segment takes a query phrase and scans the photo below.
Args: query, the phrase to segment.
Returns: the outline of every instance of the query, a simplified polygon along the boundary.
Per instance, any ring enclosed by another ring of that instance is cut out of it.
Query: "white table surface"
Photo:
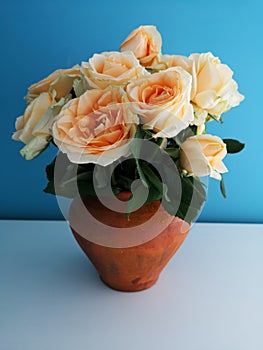
[[[155,286],[143,292],[131,293],[116,292],[103,285],[92,266],[75,242],[65,222],[37,221],[0,221],[0,350],[134,350],[178,349],[184,350],[263,350],[263,225],[233,224],[195,224],[185,242],[166,268]]]

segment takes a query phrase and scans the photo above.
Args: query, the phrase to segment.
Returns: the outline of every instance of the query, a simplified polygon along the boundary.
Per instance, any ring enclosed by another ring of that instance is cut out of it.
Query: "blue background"
[[[236,138],[246,143],[246,148],[242,153],[228,156],[225,162],[230,171],[225,177],[228,199],[223,199],[219,190],[219,183],[214,180],[210,181],[208,200],[200,217],[199,221],[240,222],[263,222],[262,189],[263,160],[262,137],[262,39],[262,16],[263,6],[261,0],[239,1],[220,0],[222,1],[167,1],[86,1],[38,0],[10,1],[1,4],[0,25],[1,109],[0,149],[1,154],[0,189],[0,218],[35,219],[53,219],[62,218],[55,197],[41,192],[46,185],[45,172],[45,165],[51,161],[56,153],[56,149],[52,147],[34,161],[26,161],[18,154],[22,144],[11,140],[15,118],[23,113],[25,106],[23,99],[29,85],[41,79],[57,68],[66,68],[87,59],[95,52],[118,50],[119,45],[132,30],[142,24],[155,24],[163,37],[163,53],[188,55],[194,52],[205,52],[210,51],[233,69],[241,92],[247,97],[239,107],[233,109],[224,116],[224,126],[214,122],[209,124],[209,132],[225,138]]]

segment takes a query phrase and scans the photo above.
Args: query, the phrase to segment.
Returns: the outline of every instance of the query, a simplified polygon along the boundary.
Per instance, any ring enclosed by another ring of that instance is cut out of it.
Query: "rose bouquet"
[[[210,176],[220,181],[223,196],[225,192],[222,176],[227,170],[222,160],[229,153],[238,152],[245,146],[236,140],[220,138],[206,133],[207,123],[211,121],[222,123],[222,114],[240,103],[244,97],[240,94],[231,69],[210,53],[192,54],[188,57],[177,55],[164,55],[161,51],[162,41],[161,36],[154,26],[141,26],[129,34],[120,47],[120,52],[105,52],[93,55],[89,60],[69,69],[59,69],[41,81],[30,86],[26,98],[27,106],[23,115],[16,119],[16,131],[13,135],[13,140],[22,141],[25,145],[19,153],[29,160],[37,156],[52,142],[59,150],[58,155],[46,169],[48,182],[45,192],[73,198],[79,194],[83,196],[106,196],[109,187],[114,195],[124,191],[133,193],[127,205],[127,216],[138,207],[138,199],[147,189],[146,202],[161,200],[163,205],[168,212],[189,222],[194,221],[206,197],[205,185],[199,177]],[[60,166],[56,171],[56,162],[60,157]],[[195,192],[196,201],[192,200]]]

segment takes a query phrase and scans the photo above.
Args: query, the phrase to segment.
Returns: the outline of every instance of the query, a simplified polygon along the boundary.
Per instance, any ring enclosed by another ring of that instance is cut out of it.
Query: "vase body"
[[[125,214],[113,211],[104,206],[96,197],[86,197],[84,200],[79,198],[72,203],[69,215],[69,220],[72,232],[79,245],[93,264],[105,284],[114,289],[128,292],[144,290],[152,286],[157,280],[162,270],[183,242],[190,228],[189,224],[177,217],[171,216],[162,208],[159,201],[146,204],[131,214],[128,220]],[[96,242],[96,236],[102,235],[101,231],[108,227],[118,230],[117,237],[114,236],[110,243]],[[79,229],[78,225],[83,219],[80,208],[82,204],[97,221],[85,223]],[[130,193],[123,192],[117,196],[120,200],[125,201],[130,197]],[[158,216],[156,213],[161,207],[161,211]],[[146,222],[150,222],[150,226],[145,226]],[[150,230],[155,230],[154,234],[151,234]],[[137,233],[140,239],[136,238]]]

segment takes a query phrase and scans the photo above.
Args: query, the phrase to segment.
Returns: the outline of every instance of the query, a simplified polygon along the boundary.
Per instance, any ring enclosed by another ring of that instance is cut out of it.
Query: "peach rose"
[[[122,102],[123,97],[120,89],[114,88],[104,90],[95,89],[89,90],[79,97],[70,101],[63,107],[56,120],[53,126],[53,133],[54,141],[62,152],[67,154],[70,161],[74,163],[95,163],[105,166],[120,158],[130,153],[129,145],[135,133],[138,122],[138,117],[131,112]]]
[[[192,73],[192,69],[193,63],[188,57],[179,55],[170,55],[166,54],[161,56],[161,62],[163,62],[166,66],[168,68],[180,66],[181,67],[189,73],[191,74]]]
[[[238,105],[245,97],[238,92],[238,84],[232,79],[233,71],[226,65],[221,63],[219,59],[215,57],[210,53],[196,54],[189,55],[189,57],[193,62],[193,72],[192,70],[193,85],[191,95],[191,99],[198,114],[207,117],[209,113],[218,119],[220,119],[221,114]]]
[[[192,106],[190,103],[191,81],[191,75],[180,67],[174,67],[158,73],[155,73],[148,77],[144,77],[134,82],[129,83],[126,90],[128,102],[131,102],[131,107],[134,112],[140,115],[145,129],[150,129],[155,131],[157,137],[174,137],[182,130],[186,128],[193,119],[193,111]]]
[[[48,129],[38,128],[41,121],[45,116],[49,107],[51,107],[54,102],[52,96],[48,92],[43,92],[28,105],[23,116],[18,117],[15,124],[16,130],[12,137],[15,141],[21,141],[27,145],[20,152],[27,160],[31,159],[38,155],[41,151],[45,149],[49,142],[50,138],[50,133]]]
[[[166,65],[167,68],[174,67],[178,67],[178,66],[182,68],[192,75],[194,75],[193,70],[194,65],[192,60],[185,56],[175,55],[162,55],[161,62]],[[194,104],[194,119],[191,124],[199,126],[198,127],[198,131],[201,127],[201,132],[204,128],[204,124],[206,120],[207,114],[207,113],[202,110],[198,109]],[[193,91],[193,86],[192,89]]]
[[[226,144],[218,137],[207,134],[202,135],[198,135],[187,138],[181,145],[180,160],[182,169],[186,170],[189,174],[197,176],[205,176],[209,175],[216,179],[221,180],[221,173],[224,173],[228,171],[224,164],[222,160],[227,154]]]
[[[149,74],[140,64],[132,52],[105,52],[100,54],[94,54],[92,58],[89,59],[89,62],[82,62],[81,70],[86,80],[87,84],[89,88],[97,88],[104,89],[111,85],[116,86],[124,86],[130,81],[135,80],[144,75]]]
[[[28,89],[28,94],[26,98],[27,101],[30,102],[36,97],[40,94],[44,92],[50,92],[55,91],[56,93],[55,99],[58,101],[63,97],[65,97],[71,90],[73,86],[73,81],[78,78],[80,78],[80,65],[76,65],[71,68],[67,69],[59,69],[55,71],[47,77],[40,81],[32,85]]]
[[[155,61],[159,59],[159,56],[161,52],[162,40],[161,36],[155,26],[142,26],[132,31],[120,46],[120,51],[132,51],[139,60],[142,65],[146,67],[150,67],[153,66]]]

